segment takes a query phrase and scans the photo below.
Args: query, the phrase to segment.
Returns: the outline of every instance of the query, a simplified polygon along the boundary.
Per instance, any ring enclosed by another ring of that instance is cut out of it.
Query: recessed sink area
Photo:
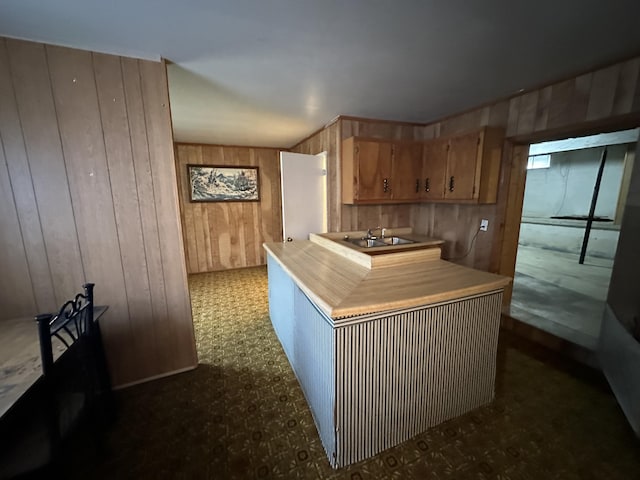
[[[401,245],[417,243],[415,241],[396,236],[392,236],[390,237],[385,237],[381,239],[386,245]]]
[[[388,244],[379,240],[375,239],[370,239],[362,238],[358,239],[354,238],[355,239],[348,239],[347,241],[358,247],[363,248],[379,247],[383,246],[387,246]]]
[[[372,269],[387,265],[394,265],[405,264],[420,260],[441,258],[441,245],[445,242],[441,240],[414,233],[410,227],[386,228],[386,235],[373,238],[367,230],[360,230],[324,233],[320,234],[310,234],[310,241],[332,252],[342,255],[347,259],[361,265],[368,269]]]
[[[388,236],[390,237],[374,238],[376,239],[366,238],[350,238],[344,239],[354,245],[361,248],[386,247],[388,246],[407,245],[417,243],[413,240],[410,240],[405,238],[394,236]]]

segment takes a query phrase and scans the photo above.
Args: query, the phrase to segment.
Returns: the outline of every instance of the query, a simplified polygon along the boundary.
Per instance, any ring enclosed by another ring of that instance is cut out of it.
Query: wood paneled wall
[[[522,195],[526,174],[524,170],[529,142],[557,139],[571,135],[595,133],[640,126],[640,57],[633,59],[491,104],[426,125],[343,117],[291,149],[296,152],[313,154],[328,150],[329,188],[329,223],[331,231],[359,229],[377,225],[390,226],[411,226],[418,232],[444,239],[443,257],[484,270],[513,275],[519,228],[519,211],[510,200]],[[340,141],[353,135],[398,139],[429,139],[472,131],[484,126],[504,127],[507,134],[503,155],[498,200],[495,205],[460,205],[431,203],[403,205],[357,206],[340,205]],[[489,219],[489,231],[477,233],[481,219]]]
[[[96,282],[96,303],[110,305],[101,323],[114,385],[120,386],[195,367],[197,362],[180,227],[166,71],[164,64],[34,43],[0,38],[0,270],[0,316],[6,318],[52,311],[80,290],[83,282]]]
[[[505,127],[507,139],[504,149],[498,199],[495,205],[468,207],[463,224],[455,221],[462,206],[439,204],[414,206],[414,228],[421,232],[444,238],[449,235],[458,239],[453,247],[455,256],[470,244],[482,217],[490,220],[489,233],[480,232],[464,263],[483,269],[513,276],[514,271],[521,211],[521,204],[526,176],[526,162],[529,143],[640,126],[640,57],[622,62],[473,110],[426,126],[425,137],[430,138],[465,132],[484,126]],[[506,291],[505,301],[510,301],[510,292]]]
[[[329,231],[342,231],[364,229],[381,225],[385,227],[397,227],[410,225],[410,205],[375,205],[365,206],[343,205],[341,201],[341,180],[340,169],[341,143],[343,139],[353,136],[362,136],[374,138],[387,138],[412,140],[421,139],[424,132],[424,125],[402,122],[390,122],[377,120],[348,117],[342,116],[325,128],[293,147],[291,151],[298,153],[315,154],[327,151],[328,189],[328,223]]]
[[[282,218],[279,155],[280,150],[275,148],[234,147],[214,145],[176,144],[176,166],[178,177],[180,207],[188,273],[196,273],[261,265],[266,264],[265,253],[261,245],[265,242],[282,241]],[[259,168],[260,202],[190,202],[187,164],[195,164],[256,166]]]

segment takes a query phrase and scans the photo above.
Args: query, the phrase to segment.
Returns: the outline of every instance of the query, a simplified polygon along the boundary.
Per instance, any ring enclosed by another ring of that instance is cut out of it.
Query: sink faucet
[[[376,227],[367,229],[366,239],[377,239],[378,237],[373,234],[374,229],[375,230],[380,230],[380,237],[383,238],[385,237],[385,233],[386,229],[379,226]]]

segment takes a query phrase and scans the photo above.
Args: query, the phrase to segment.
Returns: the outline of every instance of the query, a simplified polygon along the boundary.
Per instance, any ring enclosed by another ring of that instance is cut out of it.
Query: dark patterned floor
[[[111,479],[253,479],[270,478],[293,479],[528,479],[532,480],[561,479],[640,479],[640,443],[633,435],[613,397],[597,382],[599,377],[562,362],[541,361],[535,351],[504,333],[500,338],[496,400],[491,404],[438,426],[378,456],[343,469],[331,470],[303,395],[272,328],[268,315],[266,269],[262,267],[190,276],[190,284],[200,364],[196,370],[119,391],[120,416],[107,438],[107,452],[98,458],[87,454],[77,477]]]

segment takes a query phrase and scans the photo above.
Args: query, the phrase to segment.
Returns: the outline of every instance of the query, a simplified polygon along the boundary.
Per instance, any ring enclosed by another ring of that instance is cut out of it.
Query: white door
[[[283,240],[288,241],[308,239],[310,233],[322,233],[327,232],[326,153],[315,155],[308,155],[286,152],[280,152],[281,177]]]

